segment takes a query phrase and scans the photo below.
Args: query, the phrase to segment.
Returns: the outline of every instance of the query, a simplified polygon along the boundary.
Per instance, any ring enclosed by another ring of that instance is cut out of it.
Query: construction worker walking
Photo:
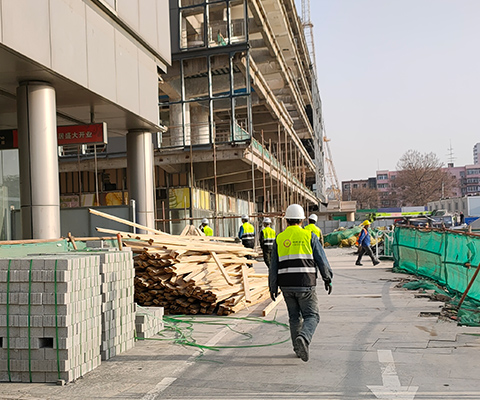
[[[255,240],[255,230],[253,225],[248,222],[250,218],[246,215],[242,215],[241,220],[242,220],[242,224],[239,231],[238,236],[241,240],[244,247],[250,248],[252,249],[254,248]]]
[[[278,234],[273,244],[271,264],[269,271],[269,287],[271,298],[275,301],[280,287],[287,306],[291,337],[294,351],[299,358],[306,362],[309,358],[309,346],[320,319],[316,291],[316,281],[319,270],[324,282],[325,289],[330,295],[332,288],[332,280],[333,274],[323,249],[316,235],[309,231],[303,229],[301,225],[305,217],[303,207],[297,204],[292,204],[286,209],[285,218],[288,226],[284,231]]]
[[[304,230],[308,230],[311,231],[318,237],[320,242],[323,247],[324,245],[323,236],[320,228],[316,226],[316,222],[318,221],[318,216],[315,214],[311,214],[308,218],[309,224],[305,226]]]
[[[380,263],[380,262],[374,255],[370,247],[371,243],[371,240],[369,231],[370,221],[366,220],[362,224],[362,230],[359,236],[357,242],[358,247],[359,245],[359,250],[358,257],[356,261],[356,265],[362,266],[361,259],[365,253],[370,257],[374,266]]]
[[[210,221],[206,218],[203,218],[201,222],[200,229],[205,235],[206,236],[213,236],[213,230],[212,228],[208,226],[209,222]]]
[[[275,230],[270,227],[272,222],[270,218],[267,217],[263,220],[264,228],[261,230],[259,239],[262,250],[264,261],[268,268],[270,266],[271,256],[273,245],[275,238],[276,234]]]

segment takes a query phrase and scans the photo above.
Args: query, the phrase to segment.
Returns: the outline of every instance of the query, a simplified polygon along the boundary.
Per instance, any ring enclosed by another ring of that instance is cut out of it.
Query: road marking
[[[382,372],[382,378],[383,386],[366,385],[378,399],[389,400],[395,400],[399,399],[406,400],[413,400],[419,387],[413,386],[401,386],[396,370],[392,352],[389,350],[378,350],[377,352],[379,363],[380,361]]]
[[[150,391],[143,396],[140,400],[155,400],[159,394],[169,387],[177,378],[175,377],[165,377]],[[195,363],[195,359],[201,352],[196,350],[185,362],[185,363],[176,368],[171,375],[178,376],[189,367]],[[226,326],[221,330],[207,342],[205,346],[213,346],[217,344],[227,333],[231,331],[231,328],[236,326],[236,324],[231,324],[230,326]]]
[[[150,391],[144,396],[143,395],[142,400],[152,400],[156,399],[156,397],[172,383],[178,378],[165,377],[167,378],[162,379],[162,381],[155,386],[155,388]]]

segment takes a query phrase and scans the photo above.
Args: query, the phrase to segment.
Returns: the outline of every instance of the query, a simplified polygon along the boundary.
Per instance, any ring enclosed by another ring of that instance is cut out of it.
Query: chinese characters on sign
[[[106,144],[108,139],[106,123],[98,123],[98,124],[63,126],[57,127],[57,141],[59,146],[82,144]],[[0,150],[14,149],[18,148],[18,131],[15,129],[11,130],[0,130]]]
[[[57,133],[58,145],[83,144],[107,144],[107,134],[106,123],[100,123],[98,124],[66,126],[57,127]]]

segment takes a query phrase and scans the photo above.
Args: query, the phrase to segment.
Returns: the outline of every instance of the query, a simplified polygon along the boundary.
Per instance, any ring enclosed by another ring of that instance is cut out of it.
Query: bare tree
[[[357,202],[357,209],[371,209],[379,207],[379,197],[377,189],[365,188],[357,188],[352,190],[351,195],[351,200]]]
[[[428,202],[438,200],[451,194],[454,182],[454,177],[446,171],[442,170],[443,165],[434,152],[422,154],[415,150],[408,150],[400,159],[397,165],[398,172],[395,183],[398,195],[401,201],[403,206],[425,206]]]

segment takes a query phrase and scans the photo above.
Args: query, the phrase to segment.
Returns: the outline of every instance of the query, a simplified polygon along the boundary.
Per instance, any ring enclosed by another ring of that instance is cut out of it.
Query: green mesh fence
[[[393,253],[395,270],[402,271],[430,278],[452,292],[463,294],[475,271],[476,267],[480,262],[480,240],[480,236],[469,235],[447,231],[422,230],[413,228],[401,227],[396,227],[394,233]],[[480,301],[480,278],[473,283],[467,295],[473,300]]]
[[[469,235],[447,231],[423,230],[396,226],[394,234],[393,252],[395,269],[427,277],[444,286],[451,291],[463,293],[475,272],[475,268],[480,262],[480,236]],[[473,299],[480,301],[480,279],[473,283],[467,295]],[[471,263],[471,267],[466,266]]]

